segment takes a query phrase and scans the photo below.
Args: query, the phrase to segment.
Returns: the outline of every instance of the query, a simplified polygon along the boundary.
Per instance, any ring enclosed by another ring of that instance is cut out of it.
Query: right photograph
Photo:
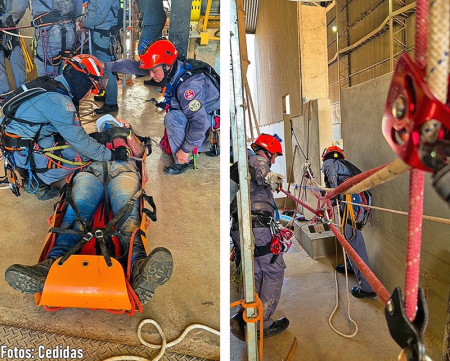
[[[285,0],[231,0],[230,5],[230,118],[231,122],[230,179],[230,360],[287,361],[398,360],[403,361],[450,360],[450,164],[450,124],[449,65],[450,1],[366,0],[303,1]]]

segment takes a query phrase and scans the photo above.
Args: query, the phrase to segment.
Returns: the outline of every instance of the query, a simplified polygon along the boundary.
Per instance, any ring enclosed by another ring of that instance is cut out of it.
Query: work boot
[[[231,317],[230,322],[230,330],[233,335],[240,340],[245,342],[245,330],[244,325],[245,327],[245,322],[243,318],[243,312],[239,312],[237,313]]]
[[[57,187],[46,185],[42,186],[42,184],[37,191],[33,194],[37,197],[37,199],[41,201],[45,201],[56,197],[60,195],[60,189]]]
[[[336,265],[335,270],[339,273],[345,273],[345,265]],[[355,274],[351,266],[348,264],[347,268],[347,272],[351,274]]]
[[[289,320],[284,317],[282,318],[274,321],[271,326],[268,327],[263,329],[263,337],[265,338],[277,335],[284,331],[289,325]]]
[[[95,109],[95,113],[98,114],[107,114],[113,112],[118,112],[119,108],[117,104],[110,105],[105,103],[103,106],[97,109]]]
[[[31,194],[34,194],[38,200],[45,201],[53,198],[59,196],[60,192],[60,188],[43,183],[39,183],[38,189],[36,190],[32,187],[36,187],[34,181],[31,186],[31,190],[29,190],[28,185],[28,176],[22,176],[23,188],[24,191]]]
[[[105,102],[106,97],[103,95],[95,95],[94,97],[94,101],[103,102]]]
[[[136,260],[133,266],[131,281],[131,285],[140,300],[141,304],[145,304],[152,298],[157,287],[165,284],[171,276],[173,268],[173,259],[170,251],[162,247],[157,247],[145,258]]]
[[[210,150],[206,152],[205,151],[205,155],[207,155],[209,157],[215,157],[220,156],[220,152],[218,151]]]
[[[187,163],[183,164],[174,163],[168,166],[164,169],[164,172],[169,175],[176,175],[184,173],[185,171],[193,165],[193,161],[192,160]]]
[[[16,264],[9,266],[5,273],[5,279],[11,287],[25,294],[33,294],[38,292],[42,292],[47,275],[54,260],[53,258],[49,258],[35,265],[31,266]]]
[[[350,291],[353,296],[357,298],[373,298],[377,296],[378,295],[374,292],[368,292],[363,290],[359,287],[352,287],[351,291]]]

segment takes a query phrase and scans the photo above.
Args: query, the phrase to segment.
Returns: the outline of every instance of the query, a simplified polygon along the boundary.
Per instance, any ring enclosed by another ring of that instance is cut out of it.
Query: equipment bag
[[[39,0],[40,3],[51,12],[55,12],[55,15],[60,17],[60,20],[65,19],[69,19],[79,17],[82,13],[82,0],[53,0],[52,7],[50,7],[44,0]]]

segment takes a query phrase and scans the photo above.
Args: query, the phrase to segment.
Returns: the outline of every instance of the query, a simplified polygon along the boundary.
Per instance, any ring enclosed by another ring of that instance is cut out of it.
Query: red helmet
[[[257,150],[255,146],[258,146],[266,150],[272,154],[278,153],[279,155],[283,155],[282,148],[281,144],[277,137],[267,134],[262,134],[252,143],[251,147],[255,152]]]
[[[102,75],[104,75],[102,66],[97,58],[91,55],[87,54],[82,54],[74,56],[66,61],[66,65],[71,65],[74,69],[87,75],[90,79],[92,83],[93,87],[92,93],[97,94],[106,87],[107,78]]]
[[[324,149],[322,156],[322,160],[324,161],[330,153],[333,153],[331,157],[334,159],[334,158],[338,159],[339,158],[339,154],[342,158],[343,159],[345,159],[345,156],[343,150],[339,147],[335,146],[331,146],[329,147]],[[328,158],[330,158],[329,156]]]
[[[178,51],[173,44],[168,40],[157,40],[151,44],[147,50],[144,54],[140,55],[140,62],[139,67],[142,69],[151,69],[159,65],[172,65],[176,60],[178,55]]]

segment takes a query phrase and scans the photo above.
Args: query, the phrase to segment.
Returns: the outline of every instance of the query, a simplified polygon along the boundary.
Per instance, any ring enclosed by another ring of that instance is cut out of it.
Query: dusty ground
[[[310,258],[298,243],[294,242],[290,250],[285,256],[285,261],[287,266],[281,299],[275,314],[275,318],[287,317],[290,321],[290,326],[284,333],[264,340],[264,361],[275,361],[286,360],[295,336],[299,340],[291,359],[293,361],[354,361],[358,360],[373,361],[396,361],[401,349],[390,336],[384,314],[384,306],[378,298],[372,299],[357,299],[350,295],[350,312],[351,316],[358,326],[359,331],[354,338],[345,338],[332,331],[328,323],[329,317],[335,306],[335,280],[334,275],[335,255],[314,260]],[[345,276],[338,273],[339,292],[340,296],[339,307],[332,321],[335,328],[344,333],[351,335],[354,331],[354,327],[347,319],[347,306]],[[231,361],[246,360],[246,345],[231,334]],[[435,360],[441,360],[440,340],[426,338],[427,353]],[[232,282],[232,290],[231,297],[233,301],[241,298]],[[356,277],[349,276],[349,289],[357,284]]]

